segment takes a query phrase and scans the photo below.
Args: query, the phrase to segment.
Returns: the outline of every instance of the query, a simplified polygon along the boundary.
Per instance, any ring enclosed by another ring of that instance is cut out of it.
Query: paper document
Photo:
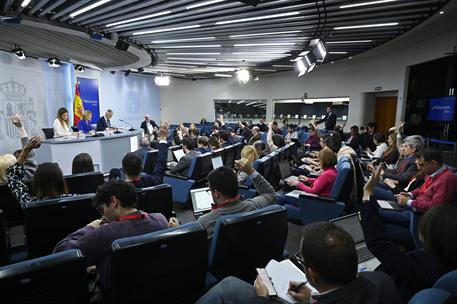
[[[390,201],[382,200],[377,200],[378,203],[381,208],[386,209],[394,209],[394,207],[388,202]]]
[[[268,264],[265,269],[269,276],[276,292],[278,297],[290,303],[300,303],[294,300],[288,293],[289,283],[290,281],[303,282],[307,282],[306,275],[296,266],[289,260],[285,260],[278,262],[275,260],[271,260]],[[308,282],[307,287],[311,289],[313,293],[317,293],[317,290],[312,287]]]
[[[299,198],[300,195],[304,195],[308,193],[304,192],[306,191],[294,190],[286,194],[286,196],[297,198]]]

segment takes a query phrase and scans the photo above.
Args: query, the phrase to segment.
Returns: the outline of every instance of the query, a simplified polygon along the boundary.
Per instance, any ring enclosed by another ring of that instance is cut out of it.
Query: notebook
[[[214,202],[211,194],[208,187],[204,187],[206,188],[202,188],[194,189],[190,190],[191,197],[194,214],[200,214],[205,212],[211,210],[212,206]]]
[[[222,158],[221,156],[217,156],[212,158],[212,163],[213,169],[215,169],[219,167],[222,167],[224,165],[223,162]]]
[[[358,214],[354,213],[349,215],[334,219],[329,221],[340,227],[349,233],[352,237],[354,241],[358,257],[359,267],[359,271],[372,271],[381,264],[373,255],[368,249],[364,239],[364,234],[360,223]]]

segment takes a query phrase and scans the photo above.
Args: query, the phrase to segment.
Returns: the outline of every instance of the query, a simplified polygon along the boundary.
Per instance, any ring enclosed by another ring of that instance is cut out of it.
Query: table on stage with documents
[[[43,142],[40,148],[35,150],[38,163],[49,162],[57,163],[62,170],[64,175],[70,175],[72,170],[72,161],[75,156],[80,153],[87,153],[91,155],[94,165],[98,165],[100,171],[105,173],[114,168],[120,168],[122,160],[126,153],[136,151],[138,147],[139,140],[142,134],[142,130],[130,131],[124,130],[117,134],[109,131],[103,132],[103,136],[73,136],[48,139]]]

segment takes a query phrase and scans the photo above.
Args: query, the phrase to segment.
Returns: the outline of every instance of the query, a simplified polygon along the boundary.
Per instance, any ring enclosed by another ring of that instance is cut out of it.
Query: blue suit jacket
[[[106,120],[105,116],[101,116],[103,117],[100,117],[97,123],[97,126],[96,131],[104,131],[111,126],[110,122]]]

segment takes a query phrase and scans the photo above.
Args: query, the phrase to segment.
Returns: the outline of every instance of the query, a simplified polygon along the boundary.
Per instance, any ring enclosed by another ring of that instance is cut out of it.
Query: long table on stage
[[[62,170],[64,175],[70,175],[72,170],[72,161],[75,156],[80,153],[87,153],[91,155],[94,165],[98,165],[101,172],[108,172],[113,168],[120,168],[122,160],[126,153],[137,150],[140,137],[143,131],[141,130],[131,131],[125,130],[118,134],[111,132],[105,132],[105,136],[97,137],[88,136],[82,137],[67,137],[48,139],[43,142],[40,148],[35,150],[38,163],[49,162],[57,163]]]

